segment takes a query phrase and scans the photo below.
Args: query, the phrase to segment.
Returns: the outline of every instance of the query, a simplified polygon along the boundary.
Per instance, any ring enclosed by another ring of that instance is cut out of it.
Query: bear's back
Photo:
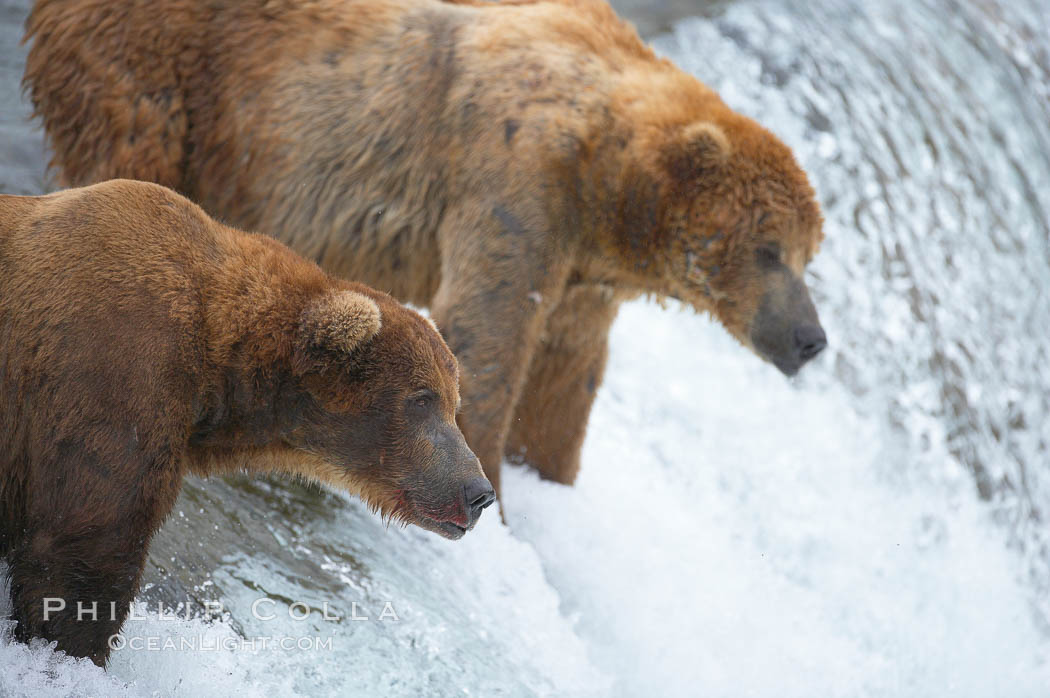
[[[133,374],[157,370],[191,371],[200,361],[206,340],[205,302],[213,280],[233,266],[227,261],[239,250],[241,234],[212,221],[193,204],[161,186],[140,182],[118,180],[38,197],[0,196],[0,360],[3,364],[0,393],[10,390],[25,391],[34,376],[48,376],[66,385],[95,385],[91,390],[106,392]]]
[[[38,197],[0,196],[0,233],[8,253],[21,257],[18,261],[27,267],[35,266],[35,261],[22,256],[38,253],[52,262],[51,267],[66,260],[73,266],[88,268],[123,262],[132,270],[156,260],[186,257],[203,260],[234,248],[237,233],[214,222],[198,207],[167,188],[150,183],[128,180],[110,180],[96,185],[62,191]]]
[[[0,306],[11,311],[11,300],[21,299],[31,305],[47,304],[53,312],[86,305],[92,309],[120,305],[129,297],[144,294],[157,297],[179,292],[190,293],[223,268],[229,255],[237,253],[240,233],[215,223],[194,204],[162,186],[127,180],[112,180],[97,185],[36,197],[0,196],[0,289],[3,293]]]

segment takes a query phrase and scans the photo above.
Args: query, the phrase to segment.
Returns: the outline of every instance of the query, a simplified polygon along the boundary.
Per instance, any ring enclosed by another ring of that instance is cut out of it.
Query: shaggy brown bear
[[[154,180],[177,188],[223,219],[273,235],[336,274],[359,279],[430,310],[463,367],[461,428],[495,484],[503,455],[521,456],[554,481],[574,481],[589,411],[604,370],[608,332],[621,302],[643,294],[675,298],[716,316],[735,338],[790,376],[827,343],[804,282],[803,269],[819,248],[822,221],[813,191],[789,149],[761,126],[729,109],[713,91],[652,52],[603,0],[524,0],[499,3],[432,0],[276,0],[269,2],[172,0],[159,4],[135,0],[39,0],[28,21],[29,53],[25,83],[45,124],[63,180],[80,184],[115,176]]]
[[[16,638],[44,637],[71,655],[106,663],[109,637],[119,630],[136,590],[151,538],[172,507],[187,472],[205,475],[241,470],[290,474],[351,490],[386,516],[457,539],[470,529],[495,495],[454,421],[458,398],[456,360],[429,321],[367,286],[336,280],[269,237],[245,234],[211,221],[196,205],[158,185],[117,180],[40,197],[0,196],[0,556],[8,557]]]

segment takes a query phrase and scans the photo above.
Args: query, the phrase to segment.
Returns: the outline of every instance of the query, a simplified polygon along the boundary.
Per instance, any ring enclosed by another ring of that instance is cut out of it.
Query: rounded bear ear
[[[688,181],[717,173],[728,160],[731,148],[729,140],[721,128],[711,122],[697,122],[684,127],[664,148],[664,161],[668,171],[677,181]]]
[[[329,293],[309,303],[302,314],[299,330],[299,342],[302,347],[350,353],[375,336],[381,330],[381,312],[375,301],[360,293],[348,290],[341,290]]]

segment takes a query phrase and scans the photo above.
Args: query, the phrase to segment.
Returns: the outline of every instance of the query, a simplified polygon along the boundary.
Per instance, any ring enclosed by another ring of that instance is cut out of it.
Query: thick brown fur
[[[108,654],[107,638],[118,630],[137,588],[150,540],[171,508],[187,472],[206,475],[237,470],[285,473],[351,490],[388,517],[458,538],[480,513],[465,510],[463,488],[481,477],[480,465],[454,424],[458,395],[456,361],[430,322],[381,292],[330,277],[268,236],[244,234],[212,221],[199,207],[162,186],[115,179],[102,184],[40,197],[0,196],[0,554],[8,558],[16,637],[56,640],[59,649],[103,664]],[[63,599],[67,609],[44,620],[44,598]],[[77,602],[98,608],[98,620],[77,619]]]
[[[810,185],[787,147],[759,125],[729,109],[714,92],[651,51],[603,0],[526,0],[500,3],[429,0],[168,0],[39,0],[27,24],[30,49],[25,82],[47,130],[63,180],[76,184],[117,176],[151,179],[173,186],[225,220],[273,235],[334,273],[369,283],[417,305],[428,306],[464,368],[462,428],[495,484],[503,454],[520,455],[554,481],[573,482],[590,407],[604,370],[608,331],[620,302],[643,294],[677,298],[717,317],[739,341],[791,374],[824,344],[801,274],[822,240],[821,216]]]

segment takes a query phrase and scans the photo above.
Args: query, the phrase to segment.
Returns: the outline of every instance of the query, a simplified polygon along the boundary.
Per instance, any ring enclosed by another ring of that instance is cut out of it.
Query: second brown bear
[[[356,493],[385,516],[457,539],[473,526],[495,495],[454,421],[459,398],[457,362],[430,321],[369,287],[336,280],[269,237],[244,234],[211,221],[197,206],[157,184],[117,180],[41,197],[0,196],[0,557],[8,558],[16,639],[44,637],[67,653],[103,664],[134,596],[152,536],[172,508],[186,473],[209,475],[239,470],[284,473],[322,482]]]

